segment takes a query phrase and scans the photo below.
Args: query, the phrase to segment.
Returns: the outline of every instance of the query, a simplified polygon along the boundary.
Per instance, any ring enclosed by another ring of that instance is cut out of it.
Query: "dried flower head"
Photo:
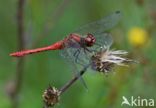
[[[59,102],[59,98],[60,94],[59,90],[54,87],[49,86],[49,88],[45,90],[42,96],[43,98],[43,100],[46,106],[50,107],[55,105],[55,104]]]
[[[126,64],[130,62],[132,62],[134,61],[123,57],[122,56],[126,55],[128,52],[122,50],[118,50],[114,51],[113,50],[109,50],[109,48],[101,47],[100,51],[94,53],[91,58],[92,65],[92,69],[97,70],[95,71],[106,73],[110,72],[115,65],[126,66],[127,66]]]

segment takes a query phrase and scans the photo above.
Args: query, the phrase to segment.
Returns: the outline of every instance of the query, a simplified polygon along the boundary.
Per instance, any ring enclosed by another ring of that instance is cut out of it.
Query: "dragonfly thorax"
[[[85,42],[86,46],[91,47],[89,46],[93,46],[96,41],[95,37],[91,34],[89,33],[88,33],[85,39]]]

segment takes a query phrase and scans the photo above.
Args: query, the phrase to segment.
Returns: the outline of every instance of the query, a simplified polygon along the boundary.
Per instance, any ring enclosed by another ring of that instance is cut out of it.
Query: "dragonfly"
[[[61,54],[69,63],[70,61],[71,67],[72,67],[74,72],[78,73],[79,72],[77,64],[84,67],[85,65],[89,63],[89,61],[91,53],[101,46],[105,45],[109,45],[113,42],[112,41],[110,34],[106,32],[108,30],[114,27],[119,21],[121,17],[121,12],[119,11],[115,11],[109,15],[99,20],[92,22],[81,27],[76,30],[72,33],[70,34],[62,40],[58,41],[55,43],[51,45],[44,47],[33,49],[26,50],[15,52],[10,54],[10,56],[17,57],[22,57],[26,55],[37,53],[45,51],[54,50],[61,50]],[[83,79],[84,78],[80,78],[86,89],[87,87]]]
[[[37,53],[50,50],[61,50],[69,47],[70,46],[74,48],[77,48],[77,46],[73,44],[77,43],[79,44],[81,48],[83,48],[86,52],[87,48],[87,47],[91,47],[99,41],[96,41],[105,36],[99,37],[98,36],[100,35],[97,35],[105,32],[105,31],[110,29],[116,25],[120,19],[121,15],[121,13],[120,11],[116,11],[111,14],[97,21],[95,21],[81,27],[74,31],[74,33],[68,34],[70,35],[64,38],[64,39],[57,42],[51,45],[44,47],[33,49],[25,50],[11,53],[10,56],[17,57],[21,57],[26,55],[31,54]]]

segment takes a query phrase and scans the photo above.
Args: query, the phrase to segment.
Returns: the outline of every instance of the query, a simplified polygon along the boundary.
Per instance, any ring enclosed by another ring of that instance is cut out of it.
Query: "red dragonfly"
[[[97,43],[97,44],[99,43],[95,42],[101,38],[96,35],[100,34],[105,31],[111,28],[117,24],[119,20],[121,15],[120,11],[117,11],[108,16],[103,18],[102,19],[91,23],[84,26],[83,26],[67,37],[62,40],[55,43],[49,46],[40,48],[33,49],[20,51],[18,52],[11,53],[10,56],[19,57],[21,57],[30,54],[46,51],[51,50],[61,50],[67,48],[67,45],[69,48],[69,46],[74,48],[78,48],[77,45],[73,45],[76,43],[77,43],[81,46],[80,47],[84,49],[84,51],[89,51],[88,48],[88,47],[92,47],[93,45]],[[82,37],[85,36],[87,37]]]
[[[77,76],[79,73],[79,72],[77,64],[79,64],[84,67],[89,63],[90,58],[89,54],[90,55],[92,51],[97,50],[98,47],[99,49],[99,46],[105,46],[103,45],[110,46],[112,42],[112,40],[109,34],[105,32],[105,31],[110,29],[116,25],[120,19],[121,15],[120,11],[117,11],[97,21],[93,22],[90,23],[81,27],[62,40],[59,41],[49,46],[45,47],[28,50],[25,50],[17,52],[11,53],[10,56],[19,57],[21,57],[30,54],[46,51],[51,50],[61,50],[61,55],[68,60],[71,64],[71,66],[74,72],[76,72]],[[87,87],[83,79],[80,77],[83,84],[84,84],[85,88],[87,88]]]

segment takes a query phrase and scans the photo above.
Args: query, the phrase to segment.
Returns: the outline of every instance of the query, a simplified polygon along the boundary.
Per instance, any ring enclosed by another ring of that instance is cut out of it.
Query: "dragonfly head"
[[[89,46],[87,47],[94,45],[94,44],[96,41],[95,37],[91,34],[89,33],[88,33],[86,38],[85,39],[86,46]]]

